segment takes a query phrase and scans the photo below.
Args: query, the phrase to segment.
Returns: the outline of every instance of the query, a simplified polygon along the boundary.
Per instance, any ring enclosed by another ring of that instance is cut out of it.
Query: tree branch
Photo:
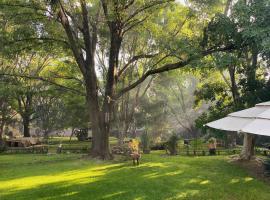
[[[123,68],[119,70],[117,77],[118,75],[118,77],[122,75],[122,74],[129,66],[131,64],[136,61],[140,59],[148,58],[152,58],[156,56],[157,55],[159,54],[140,54],[142,55],[137,55],[133,57],[125,64]]]
[[[216,48],[212,48],[208,50],[203,51],[200,53],[190,57],[190,58],[184,61],[180,61],[175,63],[166,64],[161,67],[154,69],[149,70],[139,79],[127,87],[121,90],[114,97],[114,99],[118,99],[120,97],[125,93],[133,89],[138,85],[142,83],[145,79],[152,75],[169,71],[176,69],[182,68],[189,64],[193,61],[200,59],[215,52],[227,51],[235,49],[234,48],[234,46],[228,46],[230,47]]]
[[[153,7],[166,3],[172,2],[175,0],[156,0],[152,1],[150,3],[146,4],[143,6],[134,11],[125,21],[124,24],[128,22],[142,12]]]
[[[82,92],[73,88],[70,88],[57,83],[52,81],[39,76],[33,76],[18,74],[12,74],[4,73],[0,73],[0,77],[3,76],[13,77],[17,77],[29,79],[42,81],[47,83],[51,85],[54,85],[60,88],[62,88],[66,90],[71,91],[75,93],[80,95],[85,96],[85,93]]]
[[[10,41],[5,44],[13,44],[19,42],[30,41],[39,40],[50,41],[64,43],[64,44],[69,46],[69,43],[67,41],[59,39],[54,38],[38,37],[34,38],[36,37],[31,37],[33,38],[26,38]]]

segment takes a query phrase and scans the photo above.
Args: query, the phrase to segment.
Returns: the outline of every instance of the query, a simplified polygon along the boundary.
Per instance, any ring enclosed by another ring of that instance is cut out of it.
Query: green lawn
[[[175,199],[214,200],[247,200],[251,199],[258,200],[270,199],[270,186],[249,176],[244,170],[227,162],[227,158],[222,156],[208,157],[184,157],[180,156],[172,157],[165,156],[160,153],[155,153],[148,155],[143,155],[142,162],[139,167],[133,167],[130,161],[124,162],[104,162],[96,160],[91,160],[81,159],[79,155],[70,154],[60,155],[0,155],[0,200],[19,200],[23,199],[40,200],[45,200],[49,199],[56,200],[77,200],[81,199],[90,200],[96,200],[100,199],[109,200],[171,200]]]

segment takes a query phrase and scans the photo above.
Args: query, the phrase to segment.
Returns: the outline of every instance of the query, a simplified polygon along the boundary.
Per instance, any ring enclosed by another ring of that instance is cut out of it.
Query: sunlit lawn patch
[[[219,156],[213,157],[184,157],[178,156],[174,157],[162,156],[159,152],[142,157],[142,164],[138,167],[133,167],[131,162],[105,162],[94,160],[81,159],[79,155],[11,155],[4,155],[0,156],[0,200],[38,199],[42,200],[49,199],[77,199],[96,200],[100,199],[121,200],[153,200],[194,199],[225,199],[229,200],[236,199],[242,200],[255,199],[270,199],[270,186],[249,176],[244,170],[227,162],[226,157]]]

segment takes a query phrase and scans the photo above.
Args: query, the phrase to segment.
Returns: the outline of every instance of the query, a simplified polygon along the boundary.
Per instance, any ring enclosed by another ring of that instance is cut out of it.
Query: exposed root
[[[265,170],[264,163],[264,159],[259,157],[253,157],[249,160],[243,159],[239,155],[235,155],[230,157],[231,158],[229,162],[230,162],[245,169],[250,175],[255,177],[266,182],[270,184],[270,177],[266,175]]]
[[[89,155],[89,157],[94,158],[100,160],[112,160],[114,159],[113,154],[109,153],[105,153],[91,152]]]

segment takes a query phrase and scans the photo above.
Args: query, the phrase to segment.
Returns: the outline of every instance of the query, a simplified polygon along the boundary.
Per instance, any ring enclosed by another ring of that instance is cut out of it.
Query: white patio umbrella
[[[270,101],[268,102],[258,104],[254,107],[240,111],[229,114],[227,117],[211,122],[206,124],[206,126],[217,129],[231,131],[247,133],[251,133],[252,134],[270,136]]]

